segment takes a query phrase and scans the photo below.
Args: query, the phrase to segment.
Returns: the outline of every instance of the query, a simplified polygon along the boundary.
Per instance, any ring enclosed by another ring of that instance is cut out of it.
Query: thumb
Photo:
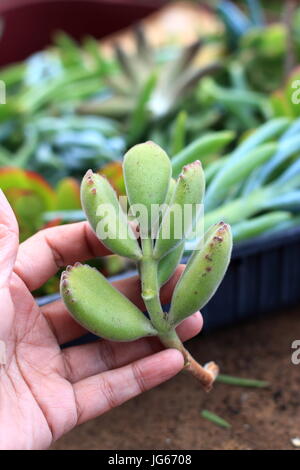
[[[1,189],[0,190],[0,288],[5,286],[8,281],[13,269],[18,249],[18,225],[14,213]]]

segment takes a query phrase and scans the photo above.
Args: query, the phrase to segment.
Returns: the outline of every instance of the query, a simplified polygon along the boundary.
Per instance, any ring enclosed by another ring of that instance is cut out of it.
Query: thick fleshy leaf
[[[184,167],[182,172],[178,179],[169,208],[164,215],[158,234],[154,250],[154,258],[159,259],[179,244],[184,239],[191,229],[200,211],[205,189],[205,180],[203,171],[200,162],[197,161]]]
[[[169,320],[172,325],[176,325],[189,316],[204,306],[214,294],[222,280],[227,269],[229,263],[232,246],[232,238],[231,231],[229,226],[222,222],[210,228],[204,238],[202,248],[193,252],[184,271],[177,284],[173,294],[169,316]]]
[[[159,262],[158,267],[158,285],[161,286],[167,282],[174,273],[180,261],[184,251],[184,240],[176,247],[171,251],[164,256]]]
[[[126,214],[123,211],[119,203],[116,193],[109,183],[104,177],[89,170],[86,174],[82,181],[81,188],[81,199],[83,208],[90,224],[98,237],[106,247],[116,254],[137,260],[141,258],[142,254],[138,243],[133,231],[128,223]]]
[[[127,195],[129,200],[130,206],[136,206],[137,214],[135,215],[139,218],[141,233],[145,234],[151,231],[151,227],[157,222],[151,216],[151,211],[156,205],[161,206],[165,201],[170,183],[171,173],[171,164],[169,158],[162,148],[150,141],[145,143],[133,146],[124,156],[123,168]]]
[[[102,274],[94,268],[87,265],[76,264],[74,267],[68,267],[61,277],[61,295],[68,309],[77,322],[90,331],[104,338],[116,341],[130,341],[147,336],[155,336],[157,333],[150,322],[136,306],[112,286]]]

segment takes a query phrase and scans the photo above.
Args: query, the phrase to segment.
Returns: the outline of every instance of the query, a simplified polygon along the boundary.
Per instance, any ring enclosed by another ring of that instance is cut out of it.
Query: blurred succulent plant
[[[253,28],[243,36],[240,42],[240,49],[239,53],[240,59],[244,65],[250,81],[255,89],[260,91],[269,92],[274,90],[283,82],[285,75],[285,64],[287,52],[287,29],[285,25],[281,23],[276,23],[265,27]]]
[[[79,106],[79,112],[86,114],[99,114],[128,119],[127,124],[129,128],[129,141],[137,140],[150,122],[162,118],[178,107],[182,99],[192,90],[202,77],[213,73],[219,68],[219,64],[213,63],[199,68],[195,64],[195,60],[205,41],[200,40],[187,47],[177,48],[175,56],[170,60],[159,60],[157,50],[149,44],[141,27],[135,27],[134,32],[136,50],[135,54],[127,53],[119,43],[114,46],[116,59],[119,65],[120,73],[108,78],[108,82],[111,92],[107,97],[90,100]]]
[[[221,86],[212,78],[208,77],[202,81],[197,91],[195,99],[199,102],[199,106],[213,110],[219,111],[223,126],[227,129],[231,129],[237,132],[242,132],[249,129],[254,128],[272,116],[271,106],[268,98],[262,93],[254,91],[251,88],[245,74],[245,70],[236,62],[229,65],[228,69],[232,86],[228,87]]]
[[[55,187],[51,187],[46,180],[36,173],[31,171],[10,167],[0,168],[0,187],[4,192],[10,203],[14,211],[18,221],[19,227],[19,237],[21,242],[33,235],[40,229],[51,227],[67,222],[81,220],[80,184],[76,179],[69,177],[60,180]],[[113,255],[103,258],[96,258],[91,264],[109,277],[129,268],[129,264],[126,260],[117,255]],[[57,292],[59,287],[59,277],[56,276],[51,279],[34,294],[38,295],[51,294]],[[104,169],[104,173],[112,181],[115,186],[120,188],[120,195],[124,189],[122,187],[124,180],[120,181],[119,177],[115,178],[115,170],[114,165],[116,165],[117,174],[119,175],[119,164],[117,162],[112,164],[113,167]]]
[[[130,341],[147,336],[158,336],[165,346],[178,349],[184,356],[186,369],[200,381],[205,390],[209,391],[218,373],[218,367],[212,361],[203,367],[198,364],[184,347],[176,333],[175,327],[186,318],[205,305],[214,293],[223,278],[229,262],[232,243],[230,227],[223,223],[216,224],[210,228],[202,239],[200,249],[195,250],[177,284],[173,294],[169,313],[164,312],[159,297],[160,288],[171,277],[180,261],[185,239],[197,219],[199,206],[203,198],[205,185],[204,174],[199,160],[184,167],[176,182],[171,177],[171,164],[168,156],[161,148],[152,142],[133,146],[126,154],[122,163],[127,195],[132,215],[135,215],[140,237],[137,239],[113,189],[105,178],[88,170],[81,183],[81,198],[84,211],[91,226],[102,243],[115,253],[133,260],[137,263],[141,280],[141,294],[149,315],[149,319],[132,303],[119,292],[96,270],[87,265],[76,264],[68,267],[61,277],[61,295],[72,316],[87,329],[102,337],[116,341]],[[192,207],[192,216],[186,221],[174,219],[177,208],[185,211],[187,203]],[[153,206],[163,204],[162,218],[151,217]],[[167,236],[163,236],[171,220],[172,227]],[[175,234],[179,224],[181,228],[180,235]],[[137,219],[136,209],[140,214]],[[105,215],[101,212],[104,207]],[[146,209],[144,215],[142,208]]]
[[[50,107],[59,108],[67,103],[72,103],[104,90],[103,78],[109,74],[113,74],[115,67],[113,62],[103,58],[98,41],[88,37],[80,46],[71,37],[62,32],[54,37],[53,46],[32,55],[24,62],[7,66],[0,70],[1,79],[6,82],[9,101],[9,106],[3,107],[0,116],[0,121],[10,117],[27,116]]]
[[[207,185],[205,204],[205,226],[207,227],[221,219],[231,224],[234,240],[243,240],[261,235],[273,234],[277,231],[299,226],[300,196],[300,161],[299,157],[300,147],[300,118],[292,120],[289,116],[278,112],[279,117],[270,120],[246,136],[232,152],[208,165],[205,170]],[[284,106],[278,107],[278,98],[276,104],[280,112]],[[300,101],[300,86],[297,92]]]
[[[88,37],[81,46],[63,32],[55,37],[54,46],[32,56],[22,63],[6,67],[0,70],[0,79],[6,83],[7,104],[0,106],[0,165],[30,169],[40,173],[54,186],[62,177],[81,175],[89,166],[96,170],[104,163],[115,159],[124,149],[124,140],[121,135],[119,124],[106,118],[89,116],[81,117],[74,114],[74,106],[83,99],[101,93],[105,87],[103,79],[107,74],[113,74],[114,66],[112,61],[103,58],[98,42]]]
[[[273,111],[275,116],[284,116],[292,118],[300,117],[300,67],[296,67],[289,76],[284,86],[277,90],[272,94],[270,98]]]
[[[0,187],[6,195],[16,215],[19,224],[20,232],[20,240],[23,241],[40,229],[44,227],[43,213],[47,211],[55,211],[74,210],[80,208],[80,192],[78,182],[72,178],[66,178],[59,182],[56,188],[52,188],[40,175],[31,171],[8,167],[0,169]],[[51,225],[59,224],[61,219],[57,218],[51,220]]]
[[[265,17],[263,5],[259,0],[245,0],[248,11],[228,0],[222,0],[217,3],[216,10],[225,25],[225,36],[230,54],[234,53],[235,57],[243,66],[252,87],[255,91],[271,92],[280,86],[300,55],[299,40],[299,21],[300,10],[295,10],[296,2],[289,0],[285,2],[281,11],[281,16],[276,12],[277,17],[276,22],[268,23]]]
[[[245,0],[244,4],[248,7],[248,11],[242,10],[236,3],[229,0],[218,0],[215,3],[215,9],[225,26],[225,35],[228,44],[231,49],[234,49],[238,48],[240,39],[249,31],[253,28],[263,26],[266,24],[264,15],[264,11],[260,0]]]
[[[102,169],[98,172],[102,175],[107,178],[110,183],[118,195],[121,196],[126,194],[125,184],[124,181],[122,169],[122,162],[120,161],[116,161],[107,164],[101,168]]]
[[[16,121],[10,121],[0,124],[0,165],[31,169],[43,175],[50,183],[55,185],[59,180],[67,176],[78,176],[89,167],[97,169],[107,162],[117,160],[125,145],[124,140],[120,134],[118,124],[106,118],[96,117],[80,117],[68,114],[60,117],[44,116],[39,115],[28,119],[25,123]]]

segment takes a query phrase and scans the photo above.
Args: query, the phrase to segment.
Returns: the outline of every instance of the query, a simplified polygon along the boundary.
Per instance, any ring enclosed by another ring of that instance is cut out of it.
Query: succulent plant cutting
[[[176,333],[176,326],[189,316],[204,306],[215,292],[225,273],[229,262],[232,245],[231,228],[222,222],[212,226],[201,239],[197,248],[191,256],[175,287],[172,298],[169,312],[164,311],[159,295],[161,286],[169,280],[180,261],[185,239],[191,231],[199,217],[205,186],[204,174],[200,162],[196,161],[184,167],[176,182],[171,176],[171,163],[167,154],[157,145],[152,142],[146,142],[135,146],[126,153],[123,162],[123,170],[129,209],[128,215],[120,203],[114,190],[103,176],[89,170],[83,178],[81,186],[81,200],[83,209],[92,228],[103,244],[112,252],[134,260],[137,264],[141,281],[141,295],[147,311],[147,316],[111,285],[103,275],[90,266],[77,263],[73,266],[68,266],[61,276],[61,295],[68,309],[74,318],[87,329],[101,337],[115,341],[131,341],[148,336],[157,336],[165,347],[177,348],[183,354],[185,361],[185,369],[194,375],[201,383],[205,390],[209,391],[218,373],[218,367],[213,361],[202,367],[184,347]],[[187,205],[191,208],[188,218],[183,221],[176,218],[176,209],[184,211]],[[152,210],[159,206],[158,213]]]

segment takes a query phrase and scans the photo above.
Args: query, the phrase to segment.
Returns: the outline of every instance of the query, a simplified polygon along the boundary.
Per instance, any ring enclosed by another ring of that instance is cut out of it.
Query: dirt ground
[[[202,392],[193,378],[181,373],[173,379],[154,390],[150,391],[103,416],[79,427],[55,443],[52,449],[104,449],[108,450],[175,449],[293,449],[291,438],[300,437],[300,367],[291,363],[291,344],[293,340],[300,339],[300,309],[270,316],[245,324],[214,332],[206,336],[201,336],[189,342],[187,346],[202,363],[212,359],[216,360],[224,373],[251,378],[267,379],[272,385],[267,389],[255,389],[236,387],[223,384],[216,384],[214,390],[208,395]],[[220,428],[202,418],[199,413],[204,408],[215,412],[231,423],[231,429]]]

